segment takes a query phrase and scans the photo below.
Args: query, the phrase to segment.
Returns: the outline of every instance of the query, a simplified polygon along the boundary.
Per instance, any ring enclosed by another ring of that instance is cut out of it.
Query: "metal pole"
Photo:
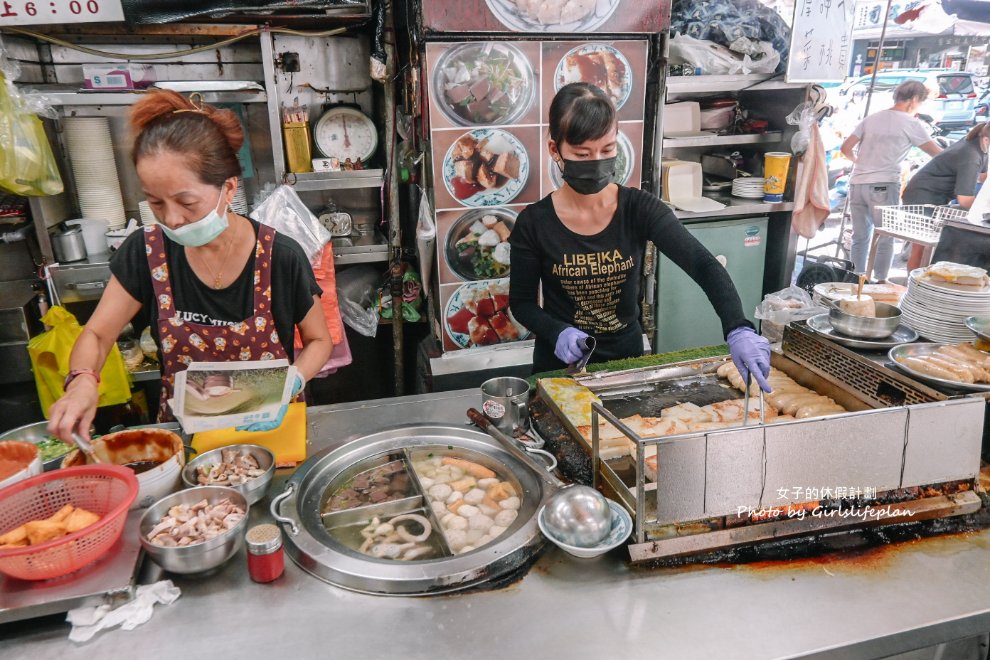
[[[393,342],[394,388],[394,396],[402,396],[404,392],[404,369],[402,304],[401,229],[398,189],[398,170],[395,144],[396,134],[396,97],[395,93],[396,57],[394,23],[391,5],[386,16],[387,28],[384,43],[387,59],[384,91],[385,111],[385,133],[387,185],[383,199],[388,208],[390,259],[390,292],[392,296],[392,321],[391,325]]]

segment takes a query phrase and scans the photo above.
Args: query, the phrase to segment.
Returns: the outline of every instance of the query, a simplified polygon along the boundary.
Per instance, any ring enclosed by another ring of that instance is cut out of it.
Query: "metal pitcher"
[[[529,383],[524,379],[516,377],[496,377],[486,381],[481,385],[481,389],[483,397],[482,410],[486,417],[502,432],[511,436],[515,427],[519,426],[525,429],[528,425],[528,415]]]

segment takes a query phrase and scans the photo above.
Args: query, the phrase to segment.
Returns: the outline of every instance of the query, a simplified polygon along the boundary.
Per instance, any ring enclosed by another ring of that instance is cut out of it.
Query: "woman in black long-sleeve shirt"
[[[534,372],[560,368],[579,359],[585,337],[594,336],[598,344],[591,361],[602,361],[642,355],[639,292],[646,241],[650,241],[701,286],[720,318],[733,358],[745,378],[750,371],[766,390],[765,376],[769,373],[769,346],[746,319],[735,287],[722,265],[684,228],[669,209],[650,193],[610,183],[615,167],[617,127],[614,106],[599,88],[579,82],[562,87],[551,104],[549,154],[562,171],[564,186],[521,212],[511,235],[510,308],[515,318],[535,333]],[[542,283],[543,307],[537,301]],[[680,295],[675,290],[664,295]]]

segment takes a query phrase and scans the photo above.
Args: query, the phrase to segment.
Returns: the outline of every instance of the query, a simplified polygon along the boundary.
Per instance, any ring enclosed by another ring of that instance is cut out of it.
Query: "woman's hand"
[[[98,385],[94,378],[85,375],[81,375],[72,380],[65,394],[50,407],[49,414],[48,432],[66,442],[73,444],[72,434],[74,430],[85,439],[90,440],[89,430],[96,413],[99,396]]]
[[[732,330],[727,337],[727,341],[732,359],[748,388],[750,372],[764,392],[771,393],[771,388],[766,380],[770,372],[770,345],[767,339],[759,335],[751,328],[744,326]]]
[[[580,360],[583,355],[583,341],[589,337],[588,334],[574,327],[566,327],[557,337],[554,354],[559,359],[566,364],[572,364]]]

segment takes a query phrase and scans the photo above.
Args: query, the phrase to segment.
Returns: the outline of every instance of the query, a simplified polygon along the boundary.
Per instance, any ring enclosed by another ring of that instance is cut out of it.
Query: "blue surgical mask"
[[[219,213],[215,207],[204,217],[199,220],[182,226],[173,230],[161,223],[162,231],[173,241],[187,247],[200,247],[216,239],[228,226],[226,207],[223,214]],[[222,188],[218,204],[222,199],[223,193]]]

